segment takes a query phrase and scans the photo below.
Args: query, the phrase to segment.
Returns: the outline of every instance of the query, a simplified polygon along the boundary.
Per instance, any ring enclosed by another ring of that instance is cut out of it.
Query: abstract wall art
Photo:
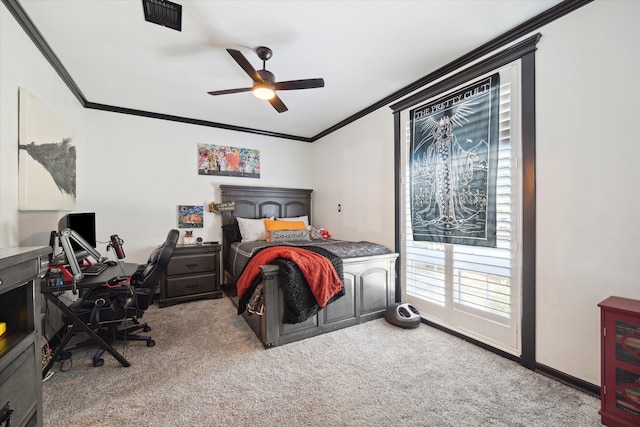
[[[18,149],[19,205],[19,210],[74,210],[76,205],[76,157],[75,132],[26,89],[19,88],[19,145]]]
[[[198,143],[198,175],[215,175],[241,177],[260,178],[260,150],[216,145]]]

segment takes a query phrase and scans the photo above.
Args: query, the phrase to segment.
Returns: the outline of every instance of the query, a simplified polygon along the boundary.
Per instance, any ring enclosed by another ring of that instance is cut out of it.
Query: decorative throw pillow
[[[231,243],[241,241],[242,237],[237,223],[233,223],[235,224],[231,224],[223,225],[222,228],[224,236],[228,239]]]
[[[237,220],[240,232],[242,238],[241,242],[262,241],[267,240],[267,234],[265,226],[264,219],[254,219],[242,218],[238,217]],[[273,217],[269,218],[273,220]]]
[[[327,229],[321,228],[310,227],[310,238],[313,239],[329,239],[332,237],[331,236]]]
[[[270,242],[270,231],[287,230],[306,230],[305,222],[299,221],[289,221],[275,220],[265,219],[264,223],[266,230],[266,240]]]
[[[307,215],[305,215],[303,216],[294,217],[288,218],[279,218],[276,220],[285,221],[296,221],[294,222],[300,221],[304,222],[305,225],[308,229],[309,225],[309,220]]]
[[[310,241],[309,233],[305,228],[300,230],[274,230],[269,232],[268,238],[270,242],[293,241]]]

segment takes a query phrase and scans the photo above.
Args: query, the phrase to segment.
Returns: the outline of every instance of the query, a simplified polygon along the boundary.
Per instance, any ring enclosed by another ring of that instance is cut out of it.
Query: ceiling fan
[[[272,55],[272,51],[269,47],[260,46],[255,49],[258,56],[263,62],[263,68],[256,71],[253,67],[240,51],[232,49],[226,49],[231,56],[252,79],[254,83],[252,87],[214,91],[207,92],[211,95],[220,95],[252,91],[257,98],[268,100],[273,107],[280,113],[289,110],[275,92],[279,90],[289,90],[306,89],[324,87],[324,80],[321,78],[276,82],[274,74],[265,68],[266,61],[270,59]]]

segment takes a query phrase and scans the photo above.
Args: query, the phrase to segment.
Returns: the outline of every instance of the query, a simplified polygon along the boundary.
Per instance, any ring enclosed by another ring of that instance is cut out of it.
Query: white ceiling
[[[182,32],[144,21],[142,0],[19,0],[22,6],[88,102],[207,121],[311,138],[557,4],[558,0],[335,1],[216,1],[172,0],[182,6]],[[278,92],[289,111],[280,114],[266,101],[258,100],[249,92],[217,96],[208,96],[207,91],[251,86],[252,81],[224,49],[229,48],[240,50],[257,70],[263,65],[252,49],[260,45],[269,46],[274,52],[266,67],[275,74],[277,81],[323,77],[325,88]]]

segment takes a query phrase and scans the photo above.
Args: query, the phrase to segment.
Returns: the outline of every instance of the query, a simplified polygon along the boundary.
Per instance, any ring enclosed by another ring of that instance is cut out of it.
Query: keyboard
[[[109,267],[109,265],[105,263],[96,263],[85,267],[81,268],[81,270],[84,275],[91,276],[95,276],[99,275],[105,270]]]

